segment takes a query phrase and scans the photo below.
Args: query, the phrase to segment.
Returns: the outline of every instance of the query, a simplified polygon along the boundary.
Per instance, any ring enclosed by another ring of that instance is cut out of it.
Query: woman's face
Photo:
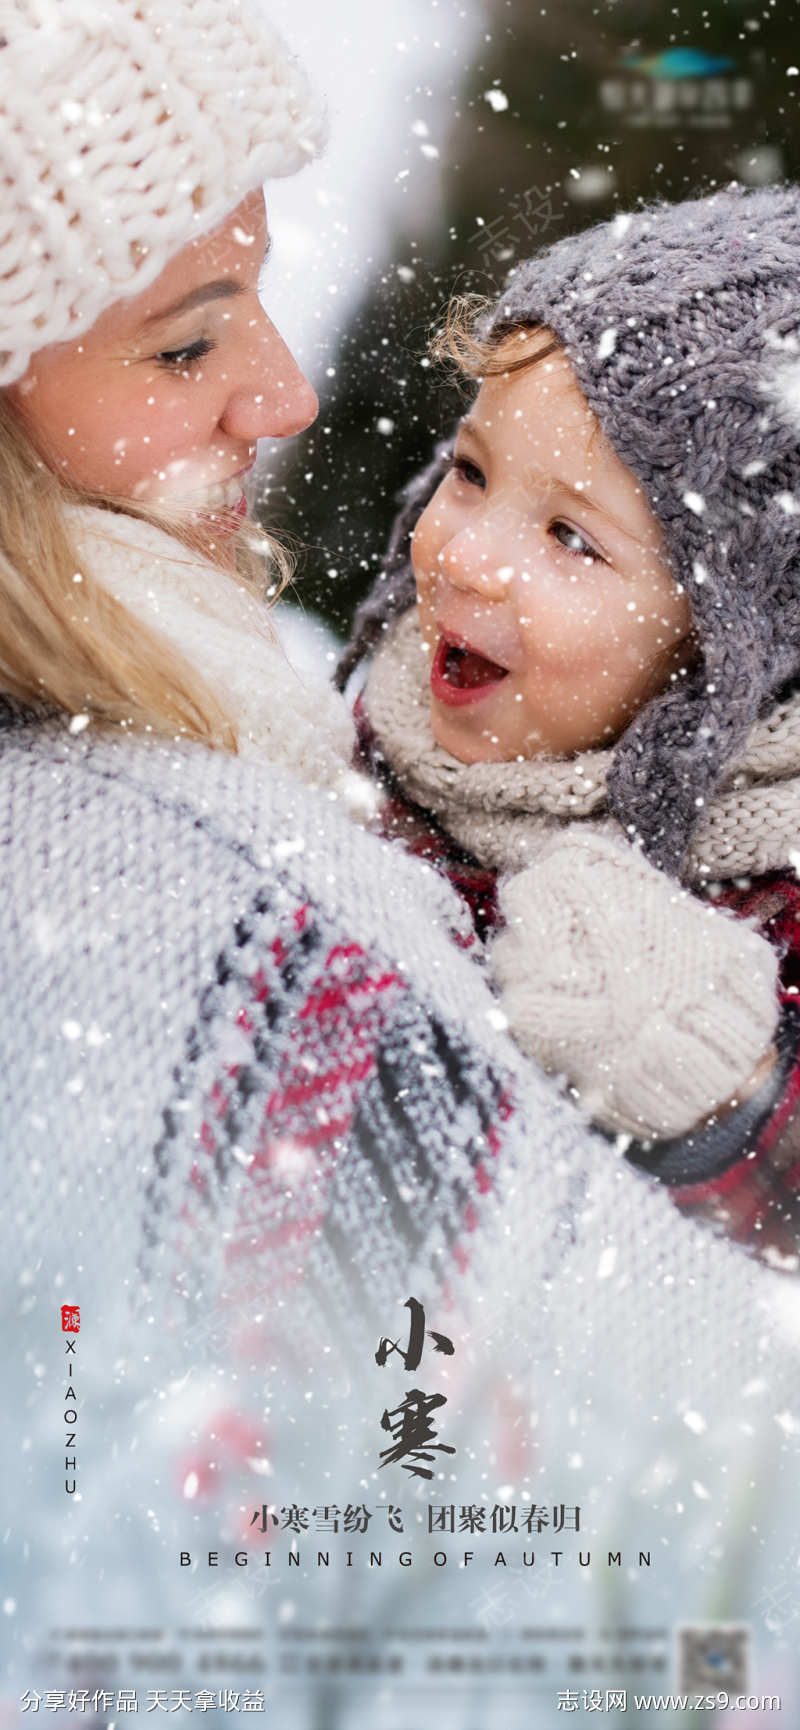
[[[569,753],[612,742],[644,703],[691,662],[695,644],[688,641],[692,623],[688,598],[671,573],[660,528],[635,478],[604,439],[562,352],[513,374],[487,378],[458,435],[454,463],[417,524],[412,544],[422,634],[430,659],[431,718],[434,737],[450,754],[467,763]]]
[[[258,437],[282,438],[300,431],[316,417],[317,397],[259,302],[258,283],[269,245],[262,192],[250,193],[219,228],[185,247],[143,293],[111,306],[85,336],[41,350],[9,393],[39,452],[50,466],[81,489],[145,501],[180,501],[202,520],[222,509],[244,513],[243,480],[254,462]]]

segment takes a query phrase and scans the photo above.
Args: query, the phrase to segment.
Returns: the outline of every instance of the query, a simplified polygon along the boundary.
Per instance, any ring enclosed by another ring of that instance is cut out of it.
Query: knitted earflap
[[[0,386],[21,377],[36,349],[80,335],[112,302],[148,287],[182,245],[212,229],[267,177],[293,173],[318,149],[323,134],[322,108],[280,37],[249,0],[25,0],[0,0],[0,156],[4,165],[0,193]]]

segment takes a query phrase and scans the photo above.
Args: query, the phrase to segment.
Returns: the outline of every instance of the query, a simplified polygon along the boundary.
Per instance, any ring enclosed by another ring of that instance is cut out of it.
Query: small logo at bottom
[[[747,1626],[726,1624],[694,1624],[680,1627],[676,1630],[677,1647],[676,1690],[683,1693],[709,1693],[723,1691],[731,1695],[748,1693],[750,1683],[750,1631]]]

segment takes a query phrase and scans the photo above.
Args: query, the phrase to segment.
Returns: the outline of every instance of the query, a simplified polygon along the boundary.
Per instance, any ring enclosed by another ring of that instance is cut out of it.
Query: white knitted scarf
[[[353,726],[343,698],[319,680],[308,684],[288,660],[271,623],[269,606],[220,568],[192,553],[167,533],[138,518],[82,506],[68,511],[77,550],[87,569],[126,608],[171,642],[215,690],[237,728],[239,755],[261,757],[296,774],[307,785],[337,792],[353,805],[357,779],[352,772]]]
[[[365,708],[381,749],[408,796],[435,814],[446,830],[481,862],[496,869],[517,871],[534,861],[543,842],[570,820],[596,818],[598,827],[620,831],[606,811],[606,779],[613,756],[613,748],[587,750],[570,757],[539,756],[526,761],[464,765],[435,743],[430,724],[429,662],[419,630],[416,607],[399,619],[374,658],[364,693]],[[793,863],[796,850],[800,853],[800,698],[799,694],[776,706],[753,726],[742,750],[728,767],[719,790],[695,831],[687,858],[687,878],[697,886],[741,875],[755,875]]]

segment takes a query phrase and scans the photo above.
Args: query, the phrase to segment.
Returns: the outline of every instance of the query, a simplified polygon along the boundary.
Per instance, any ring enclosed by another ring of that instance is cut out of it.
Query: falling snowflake
[[[603,331],[600,338],[597,349],[597,356],[598,360],[604,360],[610,357],[615,351],[617,334],[616,327],[610,326]]]

